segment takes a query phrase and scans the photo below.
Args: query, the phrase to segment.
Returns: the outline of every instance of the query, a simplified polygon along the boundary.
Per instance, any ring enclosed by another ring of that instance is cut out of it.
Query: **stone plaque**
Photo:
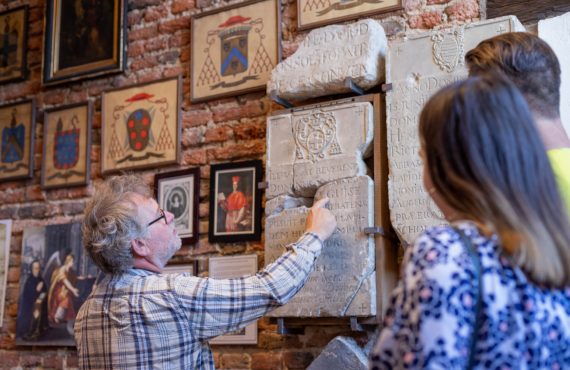
[[[373,224],[374,216],[374,183],[367,175],[351,178],[338,180],[325,185],[316,192],[315,201],[326,197],[330,198],[329,207],[336,217],[338,229],[327,241],[311,275],[303,288],[289,303],[271,312],[268,316],[277,317],[332,317],[355,316],[372,316],[376,314],[375,277],[375,252],[373,239],[362,231]],[[285,245],[295,241],[304,231],[307,208],[301,207],[282,211],[267,218],[265,231],[266,235],[265,258],[267,264],[271,263],[283,253]]]
[[[567,133],[570,137],[570,12],[557,17],[539,21],[538,26],[538,33],[539,37],[546,41],[554,50],[559,60],[561,68],[560,111],[562,122]]]
[[[392,90],[387,93],[386,98],[389,171],[389,204],[392,224],[402,241],[410,244],[419,233],[429,227],[443,222],[443,217],[423,189],[422,174],[422,164],[418,154],[420,146],[418,135],[418,122],[419,114],[426,101],[438,90],[448,84],[466,77],[467,73],[464,63],[464,54],[476,46],[480,41],[504,32],[524,31],[524,28],[515,17],[504,17],[443,30],[434,31],[391,44],[386,59],[386,81],[392,84]]]
[[[294,197],[287,195],[281,195],[268,201],[267,201],[265,205],[265,214],[268,216],[281,212],[285,209],[297,208],[302,206],[309,207],[313,204],[313,198],[302,198]]]
[[[267,86],[267,95],[276,95],[287,100],[304,100],[309,98],[352,91],[346,85],[346,79],[351,78],[355,84],[364,89],[368,89],[378,84],[384,78],[384,58],[387,47],[387,40],[383,29],[379,22],[371,19],[365,19],[349,25],[333,25],[313,30],[307,36],[294,54],[282,62],[272,71],[271,78]]]
[[[269,199],[282,194],[294,194],[301,197],[313,197],[318,187],[333,180],[367,174],[367,168],[362,158],[369,154],[373,137],[373,114],[372,105],[366,101],[353,103],[336,104],[279,115],[268,118],[267,149],[267,176],[269,185],[265,195]]]

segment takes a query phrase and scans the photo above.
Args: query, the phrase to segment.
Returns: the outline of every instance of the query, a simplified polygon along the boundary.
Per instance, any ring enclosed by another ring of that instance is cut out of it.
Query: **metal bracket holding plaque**
[[[357,85],[352,78],[348,77],[344,82],[344,85],[348,88],[354,93],[358,95],[363,95],[365,94],[365,90]]]
[[[263,182],[258,182],[257,185],[258,189],[263,190],[267,189],[268,187],[268,182],[266,181],[261,181]]]
[[[392,83],[385,83],[381,85],[381,90],[384,94],[385,93],[392,90],[393,88],[393,87]]]
[[[286,108],[293,108],[294,106],[293,104],[286,100],[280,97],[279,97],[275,91],[272,91],[269,96],[271,100],[272,100],[278,104]]]

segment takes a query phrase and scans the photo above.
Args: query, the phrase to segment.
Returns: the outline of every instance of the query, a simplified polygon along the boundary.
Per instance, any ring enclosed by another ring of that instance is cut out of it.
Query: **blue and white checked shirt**
[[[107,275],[82,306],[76,318],[75,333],[80,369],[214,369],[214,361],[207,340],[221,334],[240,329],[262,316],[270,310],[286,303],[299,291],[306,281],[322,248],[323,242],[315,234],[305,233],[298,242],[288,246],[289,251],[254,276],[231,279],[200,278],[186,274],[159,274],[140,269],[132,269],[121,275]]]

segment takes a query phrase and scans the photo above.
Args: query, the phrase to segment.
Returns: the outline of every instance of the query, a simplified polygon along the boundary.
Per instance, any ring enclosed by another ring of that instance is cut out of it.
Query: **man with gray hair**
[[[329,199],[320,200],[313,205],[307,217],[305,232],[297,242],[290,245],[282,256],[253,276],[234,279],[215,279],[195,277],[188,274],[162,274],[162,269],[182,244],[173,225],[173,216],[170,212],[162,210],[150,194],[149,188],[140,178],[133,175],[113,177],[99,187],[86,209],[82,228],[85,247],[96,264],[107,274],[82,306],[76,319],[75,333],[80,369],[214,369],[214,362],[207,340],[222,334],[240,329],[291,299],[304,285],[326,240],[336,228],[336,222],[331,212],[324,207]]]

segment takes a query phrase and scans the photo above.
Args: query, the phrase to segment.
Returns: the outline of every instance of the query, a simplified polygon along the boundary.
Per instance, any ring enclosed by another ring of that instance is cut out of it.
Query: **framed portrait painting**
[[[90,176],[91,121],[92,109],[91,101],[46,110],[44,114],[44,142],[42,162],[41,185],[43,189],[84,185],[88,183]]]
[[[261,218],[261,196],[258,185],[262,177],[262,163],[258,160],[212,165],[210,176],[210,203],[209,242],[236,242],[256,240],[260,240],[261,234],[260,228]]]
[[[175,229],[182,240],[183,245],[194,243],[198,241],[198,215],[200,183],[200,168],[193,168],[184,170],[166,173],[162,173],[155,175],[155,187],[156,198],[159,205],[163,210],[171,212],[174,216]]]
[[[0,327],[2,327],[3,322],[5,302],[7,282],[7,276],[9,264],[9,256],[11,237],[11,230],[12,220],[8,219],[6,220],[0,220]]]
[[[191,101],[195,102],[258,90],[264,90],[272,70],[281,59],[280,41],[280,3],[276,0],[253,0],[195,15],[191,21],[192,40],[191,45]]]
[[[0,159],[0,181],[14,180],[31,178],[33,170],[34,146],[35,118],[35,100],[27,100],[11,104],[0,106],[0,128],[1,136]]]
[[[48,85],[124,71],[126,63],[125,50],[126,28],[126,0],[47,0],[47,7],[44,42],[43,83]]]
[[[20,6],[0,13],[0,84],[24,79],[26,76],[27,68],[26,64],[27,56],[27,38],[28,16],[28,6]]]
[[[223,279],[236,278],[254,275],[257,271],[257,255],[252,254],[248,255],[231,256],[215,257],[209,258],[209,278]],[[240,344],[257,344],[257,320],[247,326],[233,332],[219,336],[210,340],[209,343],[213,345]]]
[[[89,295],[98,281],[104,276],[92,261],[82,245],[81,223],[75,223],[52,225],[36,228],[27,228],[23,230],[19,299],[16,326],[16,344],[21,345],[46,346],[71,346],[75,345],[73,328],[77,312]]]
[[[103,174],[125,170],[148,168],[177,163],[180,158],[180,130],[181,76],[127,87],[104,92],[102,96],[102,142],[101,161]]]
[[[375,14],[394,11],[402,8],[402,0],[305,0],[297,0],[298,27],[300,30],[323,26],[348,20],[365,17]]]

